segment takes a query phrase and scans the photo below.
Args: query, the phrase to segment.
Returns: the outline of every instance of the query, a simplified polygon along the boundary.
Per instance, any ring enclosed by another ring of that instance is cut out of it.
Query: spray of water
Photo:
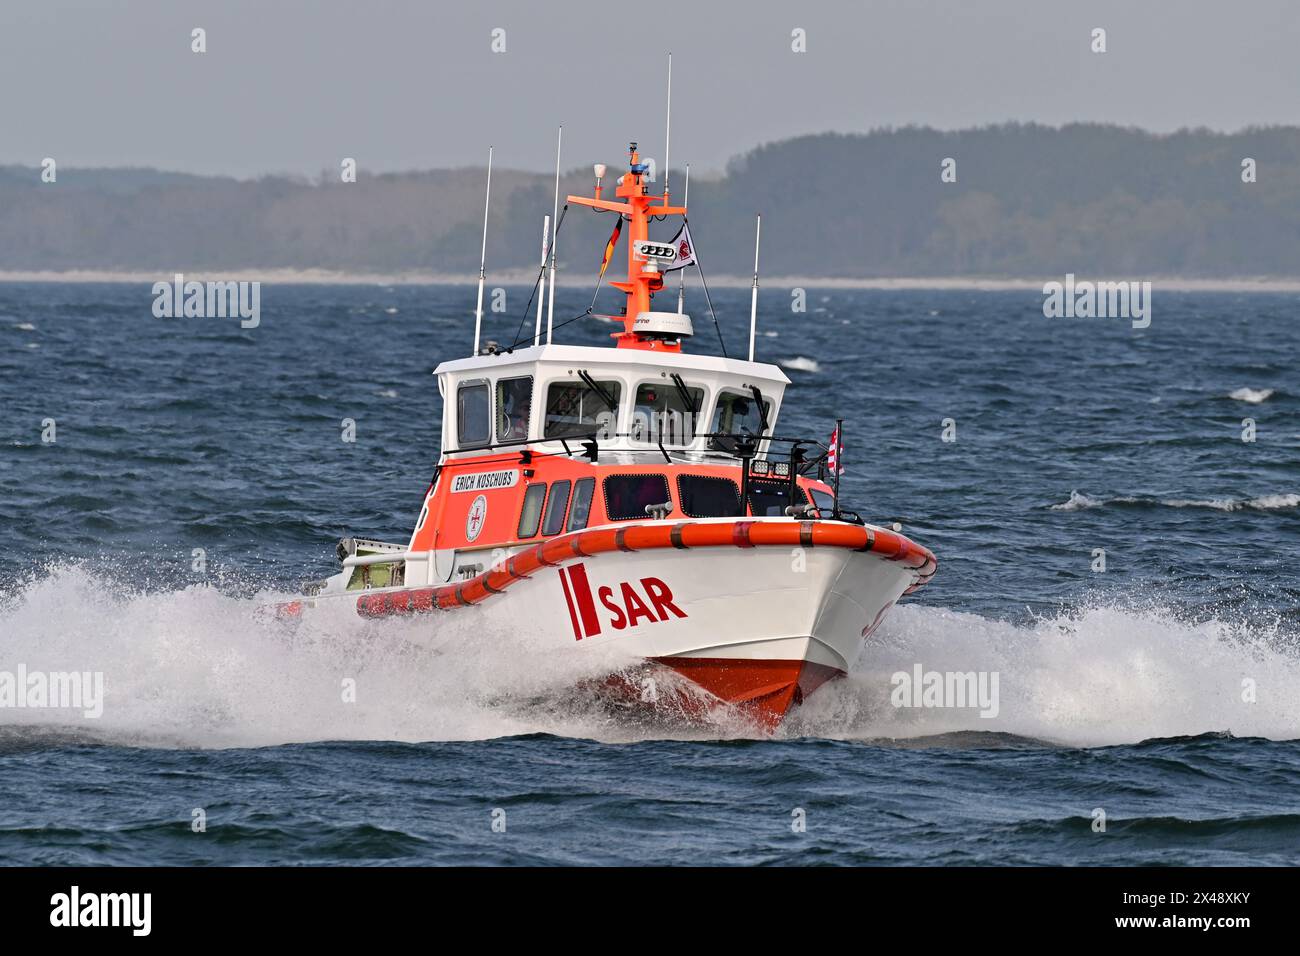
[[[535,733],[624,741],[666,736],[696,738],[761,736],[742,716],[720,712],[707,728],[647,718],[640,710],[614,706],[597,689],[611,671],[635,672],[637,662],[614,648],[602,653],[558,653],[541,645],[525,626],[506,634],[485,631],[472,613],[456,612],[403,620],[358,619],[349,604],[317,609],[292,626],[261,611],[283,595],[235,597],[209,586],[150,592],[125,588],[80,565],[61,565],[34,576],[0,599],[0,671],[96,671],[104,673],[104,714],[95,720],[73,711],[0,708],[0,735],[55,732],[79,739],[148,746],[189,747],[254,746],[317,740],[453,740]],[[957,731],[988,731],[1086,747],[1216,731],[1284,739],[1300,738],[1300,657],[1279,626],[1181,621],[1171,612],[1110,605],[1020,625],[919,605],[896,607],[851,675],[820,690],[779,733],[783,735],[860,739],[923,737]],[[891,675],[920,663],[927,671],[998,671],[998,717],[982,718],[976,710],[898,708],[891,704]],[[1245,681],[1255,682],[1254,703],[1246,701]]]
[[[1018,624],[920,605],[896,607],[850,675],[811,699],[787,731],[841,738],[914,738],[962,732],[994,732],[1065,745],[1100,746],[1215,732],[1280,739],[1300,739],[1300,650],[1279,620],[1259,622],[1211,620],[1191,622],[1164,607],[1109,603]],[[917,663],[926,671],[997,674],[997,716],[983,716],[979,708],[897,706],[895,673],[914,674]]]

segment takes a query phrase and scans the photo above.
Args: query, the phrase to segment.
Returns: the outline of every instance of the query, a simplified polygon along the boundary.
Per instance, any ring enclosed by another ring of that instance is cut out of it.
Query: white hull
[[[750,706],[761,720],[773,724],[824,681],[848,671],[887,610],[919,579],[917,569],[879,552],[837,547],[750,546],[611,550],[589,556],[558,546],[565,556],[517,576],[507,589],[493,590],[478,602],[454,608],[495,636],[523,633],[531,649],[561,653],[606,652],[613,659],[652,661],[674,669],[720,699]],[[337,594],[367,603],[418,593],[406,588]],[[442,615],[427,615],[428,640],[435,640]]]

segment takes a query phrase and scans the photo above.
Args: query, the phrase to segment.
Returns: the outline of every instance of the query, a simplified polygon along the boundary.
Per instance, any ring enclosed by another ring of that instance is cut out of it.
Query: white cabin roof
[[[674,371],[684,374],[691,371],[753,378],[758,385],[764,382],[788,385],[791,381],[777,365],[708,355],[668,352],[644,349],[549,344],[518,349],[512,352],[472,356],[440,363],[433,374],[456,373],[455,378],[464,378],[466,373],[494,372],[531,364],[538,364],[588,367],[598,365],[605,368],[620,366],[644,371],[648,369]]]

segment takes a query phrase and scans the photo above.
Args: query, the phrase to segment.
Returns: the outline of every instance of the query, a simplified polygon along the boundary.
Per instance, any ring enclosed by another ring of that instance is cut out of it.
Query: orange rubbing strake
[[[938,567],[932,551],[895,532],[852,525],[814,521],[780,522],[739,520],[720,522],[679,522],[672,524],[636,524],[625,527],[581,530],[552,538],[461,584],[362,595],[357,601],[358,614],[371,617],[455,608],[476,604],[544,568],[558,566],[576,559],[616,551],[637,551],[674,548],[683,549],[734,546],[744,548],[768,546],[835,547],[876,554],[916,570],[917,579],[904,593],[911,593],[930,581]]]

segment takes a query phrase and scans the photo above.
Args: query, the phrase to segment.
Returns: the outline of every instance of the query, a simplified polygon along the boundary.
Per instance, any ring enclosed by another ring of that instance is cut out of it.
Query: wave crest
[[[1300,493],[1284,493],[1264,495],[1252,498],[1190,499],[1163,499],[1133,496],[1098,498],[1073,490],[1067,500],[1050,506],[1048,510],[1069,512],[1111,506],[1163,507],[1176,508],[1201,508],[1229,512],[1247,510],[1270,511],[1300,508]]]

